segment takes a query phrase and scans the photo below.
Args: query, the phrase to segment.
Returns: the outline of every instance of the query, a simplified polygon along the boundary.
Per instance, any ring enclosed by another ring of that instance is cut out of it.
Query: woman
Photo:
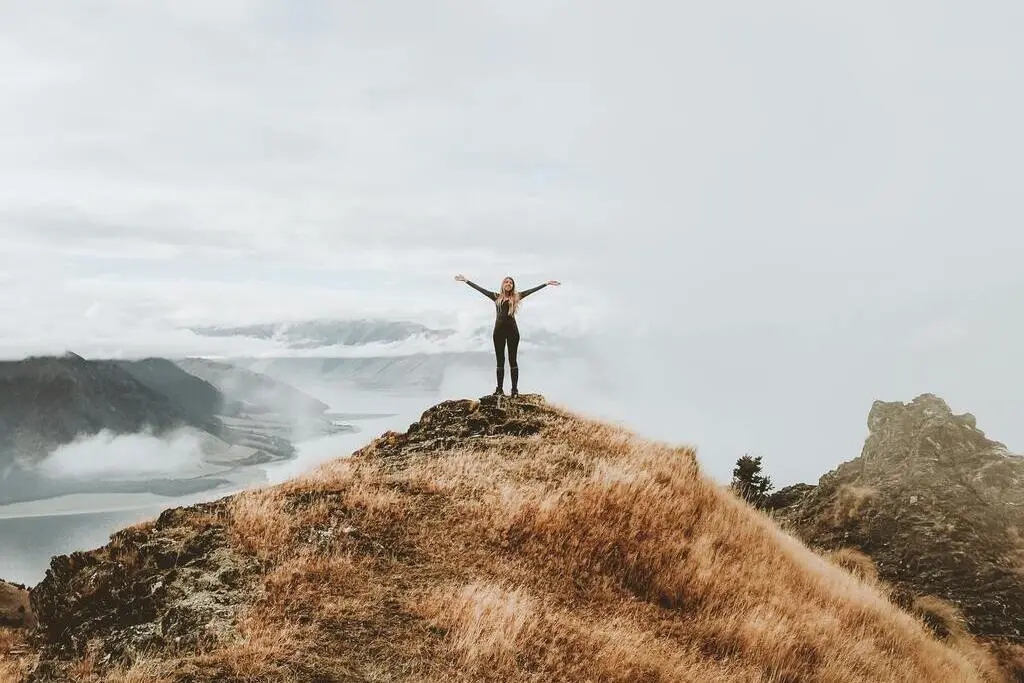
[[[497,364],[496,374],[497,384],[494,395],[504,395],[505,348],[507,344],[512,385],[511,396],[518,396],[518,377],[517,352],[520,336],[515,317],[520,302],[524,298],[548,285],[559,286],[560,282],[552,280],[533,288],[518,292],[512,277],[505,277],[498,293],[487,290],[470,281],[461,274],[455,277],[456,281],[464,282],[494,301],[496,306],[496,318],[493,333],[493,338]]]

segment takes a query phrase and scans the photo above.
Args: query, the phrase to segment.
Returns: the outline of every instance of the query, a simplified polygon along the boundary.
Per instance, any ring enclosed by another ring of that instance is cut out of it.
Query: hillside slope
[[[387,433],[350,458],[338,459],[299,479],[190,508],[167,510],[156,521],[119,532],[104,549],[55,558],[46,578],[31,593],[40,625],[32,681],[65,679],[123,681],[872,681],[1000,681],[986,654],[968,639],[939,642],[922,623],[892,606],[878,588],[823,560],[701,474],[692,450],[647,442],[616,427],[584,420],[548,405],[538,396],[525,396],[513,403],[490,399],[445,402],[429,410],[405,434]]]
[[[209,424],[208,431],[215,432],[219,427],[216,417],[225,412],[225,398],[215,386],[201,378],[185,371],[168,359],[151,357],[135,360],[118,360],[110,361],[127,372],[144,385],[164,395],[183,409],[192,421],[197,424]]]

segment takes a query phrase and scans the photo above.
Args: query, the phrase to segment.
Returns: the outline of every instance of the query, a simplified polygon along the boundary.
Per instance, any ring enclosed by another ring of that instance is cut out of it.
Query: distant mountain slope
[[[449,401],[430,409],[404,433],[387,433],[349,458],[340,458],[299,479],[192,507],[167,510],[152,522],[122,530],[104,548],[54,558],[46,578],[31,591],[32,605],[39,621],[34,680],[64,680],[72,672],[86,672],[93,681],[712,681],[777,682],[1000,681],[993,660],[970,637],[937,639],[922,621],[896,608],[877,584],[856,577],[812,552],[700,472],[693,450],[647,442],[614,426],[588,421],[548,405],[538,397]]]
[[[175,361],[181,370],[201,378],[216,387],[224,397],[226,404],[222,421],[226,430],[235,435],[247,434],[249,438],[277,438],[297,441],[340,432],[355,431],[351,425],[337,423],[327,414],[328,404],[285,382],[236,364],[200,358],[188,358]]]
[[[775,515],[805,541],[823,549],[855,548],[872,557],[882,578],[909,594],[908,601],[917,596],[938,596],[956,605],[964,614],[969,631],[1016,649],[1021,658],[1019,674],[1024,679],[1024,570],[1024,457],[1010,453],[1004,445],[986,437],[971,414],[955,415],[941,398],[925,393],[908,403],[876,401],[868,417],[869,434],[861,455],[822,476],[817,486],[799,485],[780,491],[768,502]]]
[[[170,360],[162,358],[148,358],[139,360],[124,360],[112,361],[118,366],[125,370],[143,384],[169,398],[197,424],[210,424],[212,430],[216,430],[216,416],[224,413],[230,408],[223,394],[211,383],[193,374],[187,372]]]
[[[157,434],[186,424],[202,430],[210,430],[212,416],[197,410],[186,409],[171,398],[141,382],[117,362],[87,360],[73,353],[58,357],[33,357],[18,361],[0,361],[0,454],[14,450],[28,457],[39,457],[55,446],[69,443],[79,436],[96,434],[104,430],[122,434],[128,434],[149,430]]]
[[[185,358],[175,362],[182,370],[206,381],[217,388],[233,406],[232,413],[241,411],[258,412],[275,411],[317,416],[328,410],[329,405],[287,383],[239,364],[199,358]]]

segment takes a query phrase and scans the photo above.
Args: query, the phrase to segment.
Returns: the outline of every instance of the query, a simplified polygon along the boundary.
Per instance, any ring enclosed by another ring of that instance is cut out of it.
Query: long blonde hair
[[[509,316],[514,317],[519,307],[521,301],[521,297],[516,287],[515,280],[510,276],[504,278],[498,291],[498,295],[495,301],[496,306],[500,307],[503,302],[509,301]],[[504,287],[505,280],[511,281],[513,288],[511,294],[505,294]]]

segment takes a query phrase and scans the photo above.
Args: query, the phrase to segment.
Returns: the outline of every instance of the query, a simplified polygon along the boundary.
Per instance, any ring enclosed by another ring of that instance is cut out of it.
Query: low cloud
[[[97,480],[132,480],[149,478],[194,476],[202,467],[203,450],[201,437],[192,431],[182,429],[161,437],[144,433],[120,435],[107,431],[58,447],[36,465],[38,474],[54,479]]]

